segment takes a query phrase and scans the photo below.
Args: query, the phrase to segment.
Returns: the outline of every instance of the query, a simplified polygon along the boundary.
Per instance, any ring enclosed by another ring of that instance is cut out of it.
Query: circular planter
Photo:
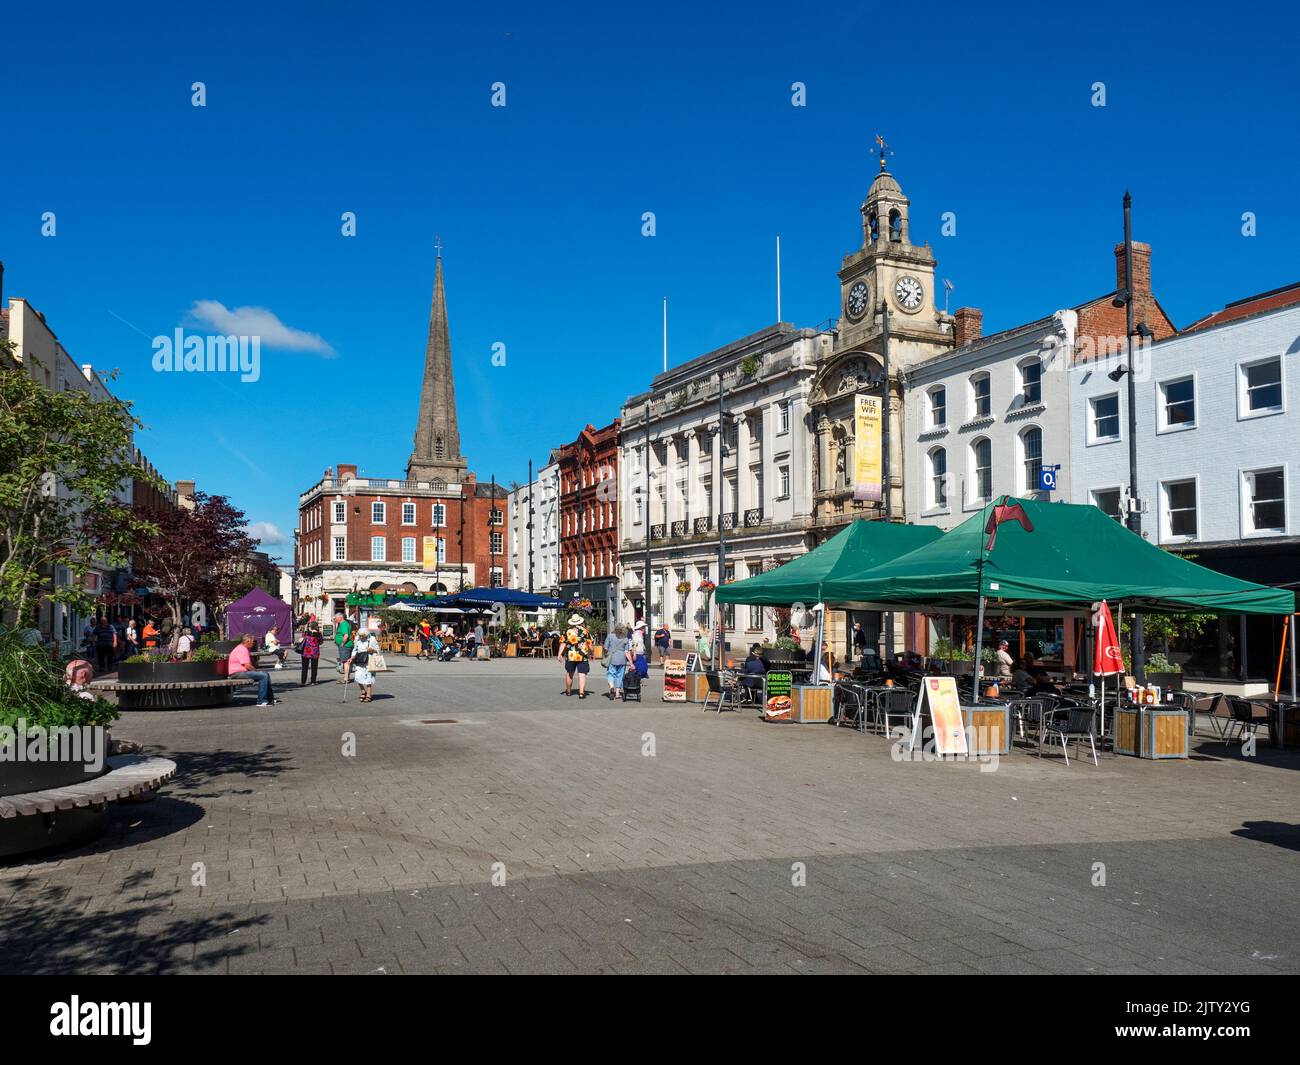
[[[107,730],[102,726],[93,726],[97,734],[96,741],[101,763],[99,769],[88,769],[83,758],[75,761],[67,757],[40,761],[18,761],[11,758],[0,762],[0,796],[14,795],[63,787],[93,779],[107,771],[103,761],[107,754]]]
[[[217,661],[201,661],[199,662],[120,663],[117,676],[120,683],[182,683],[209,680],[218,677]]]

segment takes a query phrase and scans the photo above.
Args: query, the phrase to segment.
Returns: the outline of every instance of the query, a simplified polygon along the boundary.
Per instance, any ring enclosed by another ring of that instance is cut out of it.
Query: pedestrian
[[[361,692],[360,701],[367,704],[372,701],[374,678],[372,670],[372,657],[378,655],[378,643],[371,633],[363,631],[356,636],[350,659],[350,665]]]
[[[178,638],[176,648],[176,654],[179,659],[184,661],[189,659],[193,646],[194,641],[189,628],[184,628],[180,637]]]
[[[481,619],[476,625],[474,631],[474,650],[472,656],[477,657],[478,648],[486,647],[486,635]]]
[[[620,623],[615,625],[612,631],[605,640],[604,647],[607,657],[606,679],[609,687],[604,696],[612,700],[622,699],[623,678],[627,668],[632,664],[631,642],[628,638],[626,627]]]
[[[349,661],[352,655],[355,632],[353,623],[340,612],[335,614],[334,640],[337,651],[338,670],[343,676],[339,683],[348,684],[350,673]]]
[[[592,650],[591,637],[584,618],[580,614],[574,613],[568,618],[568,626],[564,635],[558,660],[562,662],[566,671],[566,679],[563,695],[572,696],[573,678],[577,674],[580,700],[586,698],[586,682],[589,671],[589,658]]]
[[[140,637],[135,619],[131,618],[127,623],[124,640],[125,641],[127,657],[132,657],[139,654],[140,650]]]
[[[1008,641],[1004,639],[999,642],[996,654],[997,666],[997,676],[999,680],[1010,680],[1012,676],[1012,669],[1014,661],[1008,650]]]
[[[647,643],[647,627],[644,620],[638,620],[635,625],[631,637],[632,663],[633,667],[640,678],[644,679],[648,677]]]
[[[420,621],[417,632],[420,644],[420,651],[417,655],[417,659],[432,659],[433,655],[432,643],[434,636],[433,629],[428,619],[424,618]]]
[[[314,622],[310,622],[304,632],[300,654],[301,658],[301,673],[300,686],[307,686],[310,673],[310,685],[316,685],[322,636],[320,629]]]
[[[254,636],[244,635],[230,653],[228,659],[228,676],[232,679],[244,678],[256,681],[258,685],[258,701],[256,705],[260,708],[274,705],[276,701],[268,672],[253,669],[251,650],[254,645]]]
[[[867,637],[861,622],[855,622],[853,630],[852,643],[855,656],[860,660],[865,656],[867,649]]]
[[[116,649],[118,645],[118,638],[116,629],[102,615],[97,617],[95,622],[91,629],[90,638],[96,657],[98,671],[102,673],[112,672],[113,668]]]
[[[275,669],[282,669],[288,652],[281,644],[278,635],[278,626],[273,626],[265,633],[263,645],[264,650],[276,659]]]
[[[708,664],[711,658],[711,645],[709,640],[702,628],[697,628],[696,651],[702,664]]]
[[[654,632],[654,642],[658,652],[661,666],[666,658],[671,645],[671,631],[665,622]]]

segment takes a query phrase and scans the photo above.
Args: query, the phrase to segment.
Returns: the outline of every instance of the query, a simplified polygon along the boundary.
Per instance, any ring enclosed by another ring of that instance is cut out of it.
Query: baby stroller
[[[457,646],[452,642],[449,641],[444,643],[439,642],[437,653],[437,660],[444,662],[453,660],[457,654]]]
[[[641,701],[642,679],[635,669],[629,669],[624,673],[622,690],[624,701]]]

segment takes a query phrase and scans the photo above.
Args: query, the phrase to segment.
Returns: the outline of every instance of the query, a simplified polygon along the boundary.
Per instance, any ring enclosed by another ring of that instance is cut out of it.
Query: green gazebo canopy
[[[838,574],[825,582],[821,590],[826,600],[882,609],[966,613],[974,611],[981,591],[997,609],[1014,614],[1059,614],[1083,611],[1103,599],[1146,613],[1288,614],[1295,610],[1295,593],[1247,582],[1221,574],[1148,543],[1094,506],[999,498],[943,537],[866,572]],[[999,525],[993,550],[984,555],[982,586],[978,562],[989,535],[983,530],[995,504],[1020,503],[1033,526],[1032,533],[1013,520]]]
[[[936,528],[859,519],[853,522],[825,543],[771,571],[718,587],[716,597],[719,602],[757,605],[786,606],[799,602],[811,605],[823,601],[832,606],[836,597],[823,591],[833,580],[852,577],[938,539],[943,534]]]

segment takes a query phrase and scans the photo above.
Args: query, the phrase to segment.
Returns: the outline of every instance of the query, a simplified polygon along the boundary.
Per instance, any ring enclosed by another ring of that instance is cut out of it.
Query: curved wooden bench
[[[118,704],[121,709],[132,710],[209,708],[229,705],[236,688],[257,684],[254,679],[243,677],[233,678],[225,677],[200,681],[178,682],[124,682],[108,679],[93,680],[88,687],[93,692],[106,692],[119,694]]]
[[[110,771],[92,780],[34,792],[0,796],[0,857],[47,849],[77,840],[104,826],[110,803],[156,789],[176,774],[176,764],[169,759],[139,755],[116,755],[105,759]]]

